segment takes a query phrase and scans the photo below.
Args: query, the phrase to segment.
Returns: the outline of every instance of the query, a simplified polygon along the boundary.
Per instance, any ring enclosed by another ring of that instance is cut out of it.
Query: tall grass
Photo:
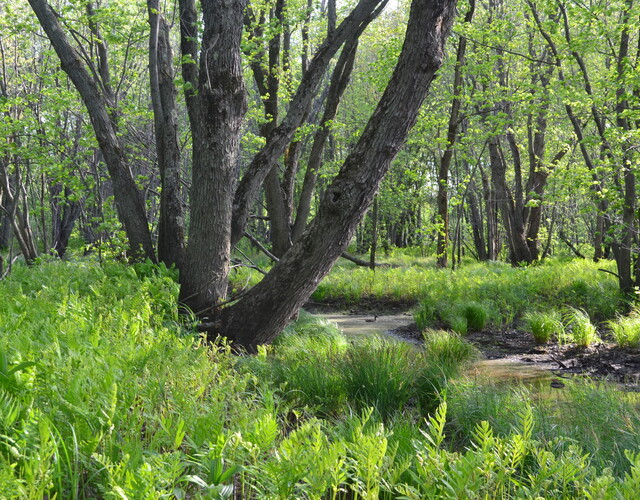
[[[427,270],[423,271],[423,279],[429,283],[416,310],[415,319],[420,328],[443,325],[460,332],[464,329],[465,318],[468,324],[469,311],[481,307],[486,315],[484,322],[498,326],[512,323],[529,312],[554,309],[563,305],[584,310],[593,318],[599,321],[613,317],[623,303],[623,298],[614,279],[606,273],[600,272],[597,264],[582,260],[568,261],[550,260],[537,265],[524,268],[516,268],[500,263],[490,263],[476,264],[461,268],[454,272],[449,271],[439,272]]]
[[[600,471],[610,468],[619,476],[629,467],[625,450],[640,450],[640,435],[637,431],[640,421],[638,406],[640,400],[636,394],[626,392],[613,385],[585,380],[566,381],[563,389],[546,389],[554,393],[533,394],[531,387],[521,386],[504,387],[491,383],[479,383],[471,382],[457,383],[448,389],[448,401],[450,416],[448,427],[458,447],[470,446],[474,427],[486,420],[497,435],[506,436],[518,425],[518,415],[530,411],[535,415],[533,437],[540,442],[564,449],[571,443],[576,444],[589,455],[591,463]],[[564,438],[561,444],[555,443],[560,437]]]
[[[640,347],[640,311],[636,306],[628,316],[617,315],[616,319],[606,322],[610,329],[614,340],[617,345],[621,347],[628,347],[635,348]]]
[[[571,307],[567,307],[563,314],[565,329],[565,334],[568,339],[578,345],[585,347],[600,341],[595,325],[591,321],[589,315],[585,310]]]
[[[564,326],[562,322],[561,314],[556,310],[551,310],[547,311],[528,311],[524,314],[523,319],[525,329],[530,332],[537,344],[544,344],[549,342],[554,335],[557,339],[561,341],[565,338],[564,330]]]
[[[403,412],[428,412],[437,406],[448,379],[459,374],[464,364],[476,356],[475,348],[460,338],[445,332],[432,332],[426,336],[425,349],[419,349],[412,344],[376,336],[355,338],[349,341],[331,324],[304,314],[295,324],[291,325],[272,348],[264,352],[264,356],[247,360],[242,364],[244,368],[282,388],[284,398],[297,405],[308,406],[318,415],[335,416],[349,408],[358,411],[371,407],[379,418],[387,422]]]
[[[606,421],[604,412],[597,413],[597,424],[589,429],[589,412],[569,416],[567,427],[550,427],[550,438],[532,438],[540,423],[522,413],[514,429],[494,432],[484,424],[460,432],[453,441],[444,438],[447,419],[443,398],[451,399],[451,427],[459,420],[451,381],[473,351],[458,336],[431,331],[424,351],[404,344],[370,340],[352,343],[330,325],[305,316],[274,344],[252,357],[236,357],[226,343],[206,344],[177,315],[175,274],[148,264],[133,268],[84,260],[75,262],[46,263],[29,269],[18,269],[0,285],[0,497],[5,498],[341,498],[424,498],[442,491],[457,497],[519,498],[533,494],[548,498],[583,491],[595,498],[620,497],[638,491],[640,456],[622,451],[637,448],[631,404],[587,394],[574,396],[588,408],[607,408],[616,416]],[[603,456],[615,457],[614,474],[599,461],[598,448]],[[584,452],[562,439],[559,428],[584,447]],[[472,448],[454,448],[466,434]],[[581,433],[594,437],[589,441],[578,441]]]

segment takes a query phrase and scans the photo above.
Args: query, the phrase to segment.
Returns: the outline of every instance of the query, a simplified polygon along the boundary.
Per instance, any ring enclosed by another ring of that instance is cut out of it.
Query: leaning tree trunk
[[[246,107],[244,85],[240,54],[245,0],[209,0],[201,2],[204,15],[204,31],[200,36],[195,0],[179,0],[183,80],[189,84],[185,96],[193,137],[199,139],[193,143],[193,165],[189,238],[184,266],[180,276],[181,285],[180,302],[203,318],[226,298],[231,247],[243,237],[250,210],[269,171],[290,144],[298,127],[302,124],[327,68],[336,52],[354,33],[375,19],[388,0],[360,0],[353,10],[318,49],[290,103],[287,114],[269,136],[265,146],[247,167],[241,180],[237,185],[238,153],[240,129]],[[190,62],[198,60],[196,45],[199,38],[202,42],[198,66]],[[229,197],[233,197],[233,206],[229,205]]]
[[[321,166],[325,144],[330,134],[330,123],[336,116],[341,98],[348,85],[355,61],[355,57],[357,52],[358,40],[354,39],[347,42],[334,69],[327,95],[324,112],[318,129],[315,133],[301,192],[292,233],[292,238],[294,242],[298,240],[306,227],[310,212],[312,200]]]
[[[221,334],[233,340],[236,345],[253,352],[259,344],[271,342],[308,298],[347,246],[358,224],[372,201],[380,183],[414,123],[428,89],[444,57],[444,46],[455,15],[455,0],[413,0],[405,41],[397,66],[387,88],[361,137],[334,180],[323,195],[317,216],[302,237],[262,281],[237,303],[222,310],[218,319],[209,325],[209,336]]]
[[[336,52],[349,40],[357,37],[381,12],[389,0],[360,0],[353,10],[327,38],[325,42],[319,47],[304,73],[298,88],[289,104],[289,110],[281,122],[271,133],[264,148],[256,155],[246,169],[235,193],[232,226],[232,245],[236,244],[243,236],[251,208],[266,177],[276,161],[280,158],[290,144],[296,132],[305,119],[328,66]]]
[[[137,188],[127,161],[124,147],[109,113],[109,108],[114,105],[101,91],[99,85],[91,75],[81,56],[69,41],[58,18],[46,0],[28,0],[31,6],[54,48],[61,62],[61,67],[70,78],[88,110],[96,137],[113,183],[115,203],[119,219],[123,225],[127,235],[133,258],[148,258],[155,261],[155,256],[147,220],[145,206],[141,193]]]

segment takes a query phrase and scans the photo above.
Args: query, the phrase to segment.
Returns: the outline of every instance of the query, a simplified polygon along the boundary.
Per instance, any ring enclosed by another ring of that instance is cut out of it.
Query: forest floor
[[[603,342],[586,347],[570,344],[562,345],[553,342],[542,345],[536,344],[530,334],[512,327],[488,328],[479,332],[469,332],[465,336],[481,353],[486,363],[490,365],[489,372],[507,367],[512,372],[522,371],[522,380],[531,377],[531,373],[546,373],[562,378],[577,376],[587,376],[597,379],[607,379],[622,385],[629,390],[640,391],[640,349],[621,348],[607,341],[607,331],[600,330]],[[337,324],[347,334],[383,333],[421,344],[423,338],[405,304],[380,301],[371,301],[364,304],[348,307],[335,303],[309,303],[305,309]],[[517,373],[511,373],[517,378]]]

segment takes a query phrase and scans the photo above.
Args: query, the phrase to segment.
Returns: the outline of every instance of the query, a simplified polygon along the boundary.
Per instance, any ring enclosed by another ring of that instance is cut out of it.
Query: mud
[[[519,380],[543,380],[582,376],[615,381],[630,390],[640,391],[640,349],[621,348],[610,342],[605,329],[601,332],[604,342],[583,348],[572,344],[562,345],[551,343],[542,345],[536,344],[529,333],[512,328],[494,329],[466,333],[465,338],[477,347],[482,354],[483,360],[474,365],[474,372],[479,376],[490,373],[495,376]],[[306,309],[336,323],[346,334],[386,334],[419,344],[423,341],[422,335],[413,321],[410,313],[400,309],[402,304],[385,304],[385,308],[376,310],[371,304],[338,313],[334,304],[308,304]]]
[[[496,360],[501,362],[488,364],[493,365],[504,365],[513,373],[528,367],[534,370],[545,370],[558,377],[585,376],[613,381],[623,385],[630,390],[640,391],[640,349],[621,348],[606,340],[606,331],[603,335],[606,341],[586,347],[570,344],[562,345],[551,343],[542,345],[536,344],[529,333],[514,329],[506,328],[504,329],[490,329],[479,332],[470,332],[464,337],[479,349],[486,361]],[[422,336],[414,324],[402,326],[393,331],[394,335],[414,341],[422,340]]]

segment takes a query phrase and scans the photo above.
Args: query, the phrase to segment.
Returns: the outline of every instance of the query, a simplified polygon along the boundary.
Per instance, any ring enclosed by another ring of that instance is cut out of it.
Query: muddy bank
[[[513,328],[495,328],[477,332],[470,332],[464,337],[477,347],[482,354],[483,360],[478,365],[478,370],[492,370],[504,371],[511,379],[545,378],[544,372],[556,377],[587,376],[600,379],[608,379],[622,384],[632,390],[640,390],[640,349],[620,348],[608,341],[605,333],[605,342],[586,347],[553,344],[537,345],[529,333]],[[385,334],[420,344],[423,338],[405,304],[381,301],[377,302],[371,301],[349,309],[343,304],[307,304],[305,309],[337,324],[348,335]]]
[[[478,348],[486,360],[501,360],[509,370],[516,371],[527,365],[538,369],[547,370],[560,377],[582,375],[602,379],[607,379],[620,383],[633,390],[640,390],[640,349],[621,348],[609,342],[604,342],[583,348],[572,344],[560,345],[553,343],[542,345],[536,344],[529,333],[510,328],[503,329],[490,329],[480,332],[470,332],[464,337]],[[392,334],[414,341],[422,341],[422,336],[414,323],[395,329]]]

